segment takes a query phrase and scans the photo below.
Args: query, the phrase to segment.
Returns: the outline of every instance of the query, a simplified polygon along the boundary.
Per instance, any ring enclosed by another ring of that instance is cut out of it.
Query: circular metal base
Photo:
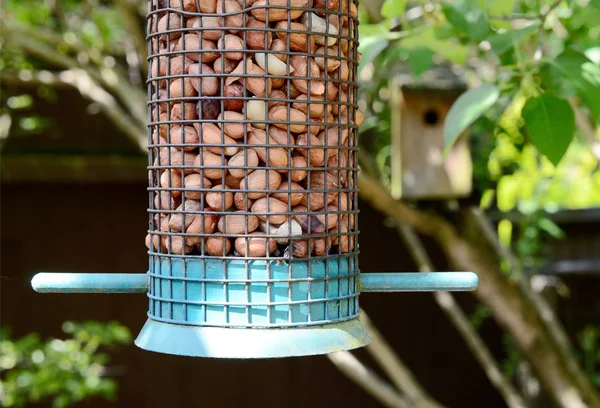
[[[351,320],[318,326],[287,328],[228,328],[191,326],[171,324],[148,319],[135,341],[136,345],[144,350],[176,355],[198,357],[223,358],[277,358],[326,354],[363,347],[371,341],[366,328],[357,317]]]

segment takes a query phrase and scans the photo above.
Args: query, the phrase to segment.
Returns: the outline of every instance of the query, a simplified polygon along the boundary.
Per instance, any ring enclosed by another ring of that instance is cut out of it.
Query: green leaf
[[[409,55],[407,61],[413,72],[413,73],[417,78],[425,72],[431,67],[433,63],[433,59],[435,52],[430,49],[426,47],[418,47],[412,50],[409,50]]]
[[[361,40],[361,43],[367,40],[368,37],[376,37],[386,35],[388,32],[388,30],[384,24],[376,24],[359,24],[359,36]]]
[[[547,93],[540,96],[528,99],[524,106],[521,113],[531,140],[538,150],[552,162],[556,166],[561,160],[568,148],[573,138],[575,129],[575,121],[573,111],[568,101]]]
[[[442,40],[436,36],[436,31],[434,27],[429,27],[401,41],[402,46],[406,49],[413,50],[420,47],[426,47],[440,54],[448,60],[458,64],[464,64],[467,56],[467,48],[464,46],[454,41],[454,39]]]
[[[488,14],[491,18],[498,17],[507,16],[511,14],[515,8],[516,0],[491,0],[488,4],[487,10]],[[495,27],[509,29],[510,27],[510,22],[505,20],[492,20],[492,23]]]
[[[442,10],[447,19],[456,29],[465,34],[470,38],[477,41],[481,41],[490,33],[491,29],[489,24],[481,8],[473,0],[459,0],[451,4],[449,3],[443,5]]]
[[[540,23],[537,21],[526,27],[520,29],[510,30],[503,33],[490,36],[487,40],[489,42],[492,49],[496,54],[501,55],[507,51],[515,45],[522,39],[537,31]]]
[[[358,68],[358,72],[359,76],[363,68],[369,64],[387,47],[389,43],[388,39],[384,36],[377,36],[373,37],[369,37],[361,42],[359,47],[359,51],[362,55],[360,64]]]
[[[490,84],[485,84],[477,88],[472,89],[466,92],[459,97],[452,106],[446,118],[444,126],[444,131],[445,153],[449,151],[460,135],[484,113],[488,109],[498,100],[500,93],[499,89],[495,86]]]
[[[544,64],[540,70],[540,76],[545,87],[550,91],[562,97],[566,98],[574,96],[578,96],[590,110],[596,124],[600,124],[600,66],[596,64],[583,54],[571,49],[568,49],[556,58]]]
[[[400,17],[404,14],[407,4],[407,0],[386,0],[383,4],[381,8],[381,15],[387,19],[391,19],[396,17]]]

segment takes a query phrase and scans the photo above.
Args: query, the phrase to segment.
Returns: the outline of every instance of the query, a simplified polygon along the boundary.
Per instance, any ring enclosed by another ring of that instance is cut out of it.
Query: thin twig
[[[596,159],[600,162],[600,142],[597,137],[594,129],[584,112],[583,112],[574,98],[569,98],[568,100],[574,112],[576,126],[577,128],[583,136],[586,142],[589,146],[590,150]]]
[[[579,387],[584,390],[593,400],[594,406],[600,407],[600,403],[597,393],[580,369],[577,361],[571,351],[571,344],[567,336],[563,327],[557,319],[556,315],[546,300],[538,293],[532,290],[526,279],[521,263],[510,249],[501,244],[496,232],[488,217],[479,208],[471,208],[470,212],[473,216],[483,234],[483,237],[489,242],[500,257],[508,262],[513,275],[519,277],[518,284],[522,292],[537,311],[548,333],[548,337],[552,340],[571,374],[576,380]]]
[[[13,84],[23,86],[32,86],[71,87],[75,88],[80,92],[82,96],[98,104],[102,112],[132,141],[139,146],[142,151],[146,151],[147,147],[147,135],[142,128],[135,123],[134,120],[126,115],[124,110],[119,106],[113,96],[107,92],[90,77],[85,70],[76,69],[59,72],[58,74],[47,71],[34,72],[28,71],[22,71],[18,73],[2,71],[0,74],[0,80],[4,85],[9,84]]]
[[[490,20],[512,21],[519,20],[540,20],[543,25],[551,12],[561,4],[563,0],[556,0],[547,8],[546,12],[542,12],[539,14],[521,14],[499,15],[494,15],[489,17]]]
[[[479,334],[472,325],[467,317],[455,300],[453,295],[448,292],[433,292],[434,299],[458,331],[474,356],[481,366],[491,383],[500,392],[509,408],[526,408],[523,399],[510,383],[502,374],[492,354]],[[434,272],[433,264],[416,232],[409,226],[405,224],[397,224],[397,229],[411,255],[417,264],[421,272]]]
[[[147,58],[147,45],[144,32],[143,32],[142,28],[137,19],[137,12],[132,9],[132,4],[126,0],[117,0],[116,2],[124,21],[128,31],[133,37],[137,58],[137,69],[139,69],[145,78],[147,71],[147,66],[146,62]]]
[[[374,324],[364,310],[361,310],[360,317],[367,328],[372,339],[370,344],[366,346],[366,349],[390,379],[395,386],[407,396],[413,403],[421,408],[442,408],[442,405],[432,399],[413,375],[408,367],[407,368],[400,358]]]
[[[327,356],[332,363],[344,374],[351,380],[360,386],[372,396],[385,406],[391,408],[409,408],[413,405],[404,399],[393,387],[371,370],[365,366],[349,352],[338,352]]]
[[[471,270],[479,274],[479,285],[475,294],[482,303],[486,304],[501,327],[512,334],[519,348],[528,359],[538,374],[547,391],[560,407],[585,407],[585,399],[589,402],[588,406],[600,407],[600,398],[583,372],[576,364],[572,366],[572,358],[566,358],[558,347],[552,333],[548,331],[545,324],[541,321],[540,310],[536,310],[521,289],[503,275],[491,251],[480,251],[481,239],[476,242],[459,234],[456,228],[445,219],[434,214],[412,208],[401,202],[393,199],[386,188],[375,178],[361,172],[358,179],[361,198],[375,209],[401,223],[407,223],[421,234],[432,237],[438,243],[453,265],[463,270]]]
[[[145,108],[146,95],[139,89],[130,86],[127,78],[119,75],[115,70],[104,67],[100,70],[90,66],[83,66],[75,59],[39,41],[32,40],[31,38],[17,35],[9,30],[3,29],[2,34],[3,37],[7,36],[8,42],[34,57],[46,62],[58,68],[65,69],[83,69],[98,83],[102,85],[106,90],[114,94],[141,126],[146,126],[147,118],[147,112]]]

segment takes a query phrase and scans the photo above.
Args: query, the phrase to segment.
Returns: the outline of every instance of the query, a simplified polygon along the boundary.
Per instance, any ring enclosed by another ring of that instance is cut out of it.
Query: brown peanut
[[[195,150],[198,146],[199,139],[196,131],[193,126],[171,126],[170,137],[169,143],[177,145],[187,145],[182,147],[184,151],[190,151]]]
[[[241,12],[242,8],[238,2],[234,0],[218,0],[216,6],[217,13],[225,13],[229,14],[225,18],[225,26],[231,28],[229,31],[234,34],[240,32],[236,28],[242,27],[246,20],[246,14]]]
[[[287,44],[289,35],[289,45],[291,50],[302,52],[314,52],[315,48],[315,38],[311,35],[306,34],[307,30],[307,27],[301,23],[295,22],[290,22],[288,26],[288,21],[281,21],[275,25],[277,37]]]
[[[237,213],[225,214],[219,219],[217,227],[221,233],[235,235],[249,233],[254,231],[258,228],[259,222],[258,218],[253,215],[248,215]]]
[[[288,214],[281,214],[288,211],[288,205],[285,203],[273,197],[264,197],[256,200],[252,206],[251,211],[256,214],[260,221],[268,221],[273,224],[278,225],[288,220]]]
[[[245,129],[246,127],[243,122],[244,120],[244,115],[238,112],[232,111],[225,111],[219,115],[218,120],[224,121],[221,125],[226,135],[234,139],[242,139],[245,134]]]
[[[228,165],[229,172],[232,176],[236,177],[241,178],[245,177],[246,173],[251,173],[255,170],[254,167],[257,167],[259,163],[259,159],[256,151],[251,149],[247,149],[239,152],[230,158]]]
[[[221,156],[214,154],[207,150],[202,149],[201,154],[197,155],[194,161],[193,166],[198,170],[195,170],[205,177],[212,180],[221,180],[224,170],[220,167],[227,165],[227,160],[223,161]]]
[[[223,32],[220,28],[221,26],[221,18],[213,16],[204,16],[200,17],[193,17],[187,20],[186,25],[187,28],[202,28],[202,30],[197,31],[200,36],[204,39],[215,41],[219,40],[221,37]],[[212,27],[220,29],[211,30],[207,30],[206,28],[212,28]]]
[[[250,18],[246,26],[248,28],[253,30],[246,30],[246,43],[249,49],[258,50],[268,50],[271,45],[273,40],[271,31],[265,31],[266,28],[268,28],[268,24],[264,22],[259,21],[253,18]]]
[[[295,206],[300,203],[305,194],[304,188],[295,182],[283,181],[278,190],[282,192],[280,192],[271,194],[271,197],[275,198],[287,204],[288,202],[291,206]]]
[[[271,6],[288,7],[288,0],[260,0],[254,3],[255,10],[254,8],[251,13],[254,18],[259,21],[266,22],[268,17],[268,22],[281,21],[287,21],[289,16],[292,20],[299,18],[303,12],[302,10],[294,10],[282,8],[269,8],[266,6]],[[293,7],[308,7],[308,0],[289,0],[290,1],[289,5]]]
[[[223,154],[227,156],[231,156],[237,153],[240,149],[235,139],[228,136],[216,125],[213,123],[206,122],[201,124],[195,123],[194,124],[199,135],[201,142],[210,146],[204,146],[207,150],[214,154],[219,155]]]
[[[311,134],[304,133],[299,135],[298,136],[296,141],[297,147],[297,151],[303,156],[310,160],[311,165],[321,167],[325,164],[325,154],[322,143],[317,137]],[[301,148],[300,146],[307,146]]]
[[[272,254],[277,248],[277,243],[271,238],[259,237],[255,237],[252,235],[265,235],[262,233],[252,233],[248,238],[240,237],[235,240],[235,249],[241,256],[256,257],[261,257],[266,256],[267,253]]]
[[[233,193],[225,190],[229,189],[225,186],[219,184],[212,187],[211,191],[206,193],[206,203],[213,209],[217,211],[224,211],[230,209],[233,205]]]
[[[256,170],[240,181],[239,186],[240,190],[248,190],[247,193],[248,197],[252,199],[256,199],[264,197],[267,195],[267,191],[277,190],[281,183],[281,175],[275,171],[271,170]]]
[[[185,189],[184,195],[187,199],[200,200],[200,199],[204,192],[199,189],[207,189],[212,187],[210,180],[205,177],[201,177],[200,174],[189,174],[184,178],[183,182],[183,186]]]
[[[273,125],[282,129],[290,129],[291,132],[296,133],[301,133],[307,130],[307,126],[304,122],[308,121],[307,120],[306,114],[297,109],[284,107],[285,106],[277,106],[269,110],[269,118],[271,121],[282,122],[289,122],[287,123],[273,123]],[[289,111],[289,117],[287,116]]]
[[[231,249],[231,242],[228,238],[219,236],[219,234],[215,234],[215,236],[206,239],[204,245],[205,250],[209,255],[214,256],[226,256]],[[198,250],[202,252],[202,245],[198,243]]]
[[[255,151],[259,158],[269,166],[272,167],[287,167],[289,162],[287,153],[285,149],[277,146],[278,144],[276,140],[269,136],[267,143],[267,136],[265,131],[261,129],[254,129],[249,133],[248,140],[248,145],[269,145],[269,147],[254,147],[250,146],[251,149]]]
[[[243,50],[244,48],[243,43],[241,38],[236,35],[232,34],[228,34],[218,40],[217,47],[220,50],[228,50],[223,52],[223,55],[228,59],[237,61],[242,59],[244,55]],[[235,49],[237,51],[231,51]]]

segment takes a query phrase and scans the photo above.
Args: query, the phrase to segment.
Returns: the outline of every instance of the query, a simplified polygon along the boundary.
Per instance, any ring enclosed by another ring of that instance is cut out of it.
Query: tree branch
[[[536,310],[543,321],[550,338],[554,341],[558,352],[566,363],[566,366],[575,378],[579,387],[589,394],[597,398],[593,401],[596,407],[600,407],[600,403],[595,389],[587,379],[584,373],[580,370],[578,362],[574,357],[571,351],[571,345],[561,323],[557,320],[556,315],[546,300],[539,294],[532,290],[529,284],[525,279],[525,274],[521,264],[512,251],[501,244],[494,228],[485,214],[479,209],[469,209],[472,216],[478,224],[483,234],[483,236],[493,247],[500,257],[507,261],[515,276],[521,277],[518,282],[520,288]]]
[[[137,12],[133,10],[130,2],[126,0],[116,0],[116,4],[122,16],[128,31],[133,37],[136,52],[137,66],[136,68],[142,72],[144,78],[147,74],[147,66],[146,62],[148,54],[147,53],[147,45],[145,35],[137,19]]]
[[[59,68],[64,69],[84,69],[94,80],[116,96],[120,102],[124,105],[131,115],[138,123],[140,127],[145,127],[147,122],[147,113],[145,109],[146,103],[146,96],[140,89],[130,86],[127,78],[120,75],[113,69],[103,67],[99,70],[91,66],[82,66],[78,61],[63,53],[38,41],[32,40],[31,38],[20,35],[16,35],[8,29],[2,29],[2,37],[7,36],[11,44],[19,48],[32,56]]]
[[[492,354],[485,343],[455,300],[452,294],[448,292],[433,292],[434,299],[458,331],[473,355],[479,363],[493,386],[500,392],[509,408],[527,408],[524,402],[519,394],[503,375],[498,366]],[[434,272],[433,264],[414,229],[404,224],[399,224],[397,228],[405,244],[419,268],[421,272]]]
[[[571,365],[558,348],[556,342],[550,337],[545,324],[537,309],[532,305],[527,296],[515,282],[507,278],[499,268],[497,255],[488,248],[482,247],[481,231],[467,230],[459,235],[454,226],[439,216],[419,211],[393,199],[385,188],[375,179],[361,172],[359,178],[359,186],[361,198],[369,202],[372,207],[389,216],[399,223],[407,223],[420,233],[431,237],[437,241],[451,263],[458,269],[475,271],[479,276],[479,286],[475,294],[481,302],[488,306],[498,324],[513,336],[516,344],[535,369],[545,389],[558,405],[565,408],[584,407],[589,406],[600,407],[600,399],[578,366],[571,369]],[[581,388],[581,381],[589,383]]]
[[[115,99],[92,79],[85,70],[77,69],[72,69],[57,74],[47,71],[34,72],[28,71],[22,71],[18,73],[4,71],[0,72],[0,81],[4,84],[12,84],[22,86],[26,86],[39,87],[44,85],[54,87],[72,87],[78,90],[82,96],[89,100],[98,104],[101,110],[116,126],[119,129],[145,153],[147,150],[147,134],[129,117],[124,112],[117,103]]]
[[[555,9],[561,4],[563,0],[556,0],[550,5],[549,5],[546,11],[539,14],[517,14],[503,15],[499,15],[489,16],[490,20],[501,20],[505,21],[524,20],[540,20],[542,25],[544,24],[551,12]]]
[[[361,310],[360,317],[367,328],[372,339],[371,343],[365,348],[388,376],[394,385],[407,396],[407,398],[420,408],[442,408],[442,405],[432,399],[423,388],[416,378],[412,374],[409,368],[405,366],[398,356],[377,328],[372,322],[364,310]]]
[[[600,161],[600,142],[597,138],[596,133],[585,114],[581,109],[575,99],[576,98],[569,98],[568,100],[574,112],[575,116],[575,122],[577,128],[583,136],[586,142],[589,146],[592,153],[597,160]]]
[[[364,365],[349,352],[344,351],[326,355],[330,361],[344,374],[351,380],[360,386],[372,396],[385,406],[391,408],[410,408],[414,406],[408,402],[397,393],[392,386],[382,379],[375,373]]]

